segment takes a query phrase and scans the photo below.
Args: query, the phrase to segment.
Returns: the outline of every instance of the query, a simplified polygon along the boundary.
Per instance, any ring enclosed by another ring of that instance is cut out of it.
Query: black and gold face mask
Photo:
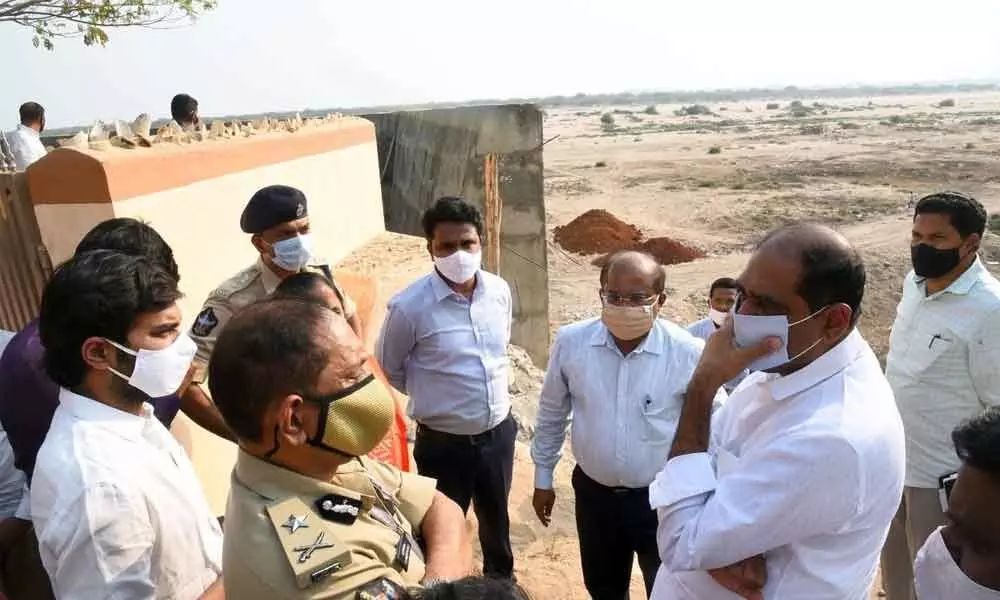
[[[361,381],[331,395],[320,397],[305,397],[309,401],[321,405],[320,425],[315,436],[308,441],[312,445],[350,457],[357,457],[369,453],[380,443],[389,431],[394,420],[395,404],[393,397],[384,384],[372,374]]]

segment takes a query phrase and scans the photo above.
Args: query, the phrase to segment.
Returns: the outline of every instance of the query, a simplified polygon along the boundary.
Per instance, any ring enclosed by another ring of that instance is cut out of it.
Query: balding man
[[[842,236],[821,225],[796,224],[771,232],[757,248],[739,279],[745,291],[733,317],[710,338],[685,394],[684,405],[668,462],[651,487],[650,501],[659,514],[658,539],[662,565],[652,594],[655,600],[689,599],[722,600],[734,598],[864,600],[872,583],[880,550],[902,494],[905,446],[901,421],[890,388],[870,347],[856,330],[865,282],[865,269],[859,255]],[[715,390],[746,367],[753,372],[713,417],[712,405]]]
[[[241,600],[352,600],[369,596],[397,598],[404,587],[465,576],[471,568],[471,554],[461,509],[436,489],[434,481],[363,457],[383,439],[394,419],[394,401],[385,385],[369,371],[364,347],[342,316],[314,302],[277,299],[251,305],[233,317],[219,337],[210,362],[210,391],[240,446],[227,508],[223,560],[227,596]]]
[[[561,327],[551,352],[546,378],[541,394],[532,452],[536,468],[533,504],[541,522],[548,526],[555,499],[553,476],[571,418],[573,446],[577,461],[572,480],[576,498],[576,518],[584,580],[590,596],[597,600],[627,599],[633,562],[636,554],[649,594],[660,562],[656,544],[656,513],[649,507],[648,486],[666,461],[682,405],[682,395],[697,365],[704,343],[680,327],[657,317],[665,300],[665,272],[658,262],[647,254],[629,251],[611,255],[600,274],[602,316]],[[715,398],[720,401],[726,395],[720,391]]]

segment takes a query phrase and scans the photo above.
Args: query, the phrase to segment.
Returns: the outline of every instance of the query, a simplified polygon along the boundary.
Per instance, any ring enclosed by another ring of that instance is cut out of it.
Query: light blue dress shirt
[[[508,361],[506,351],[510,338],[512,315],[512,299],[508,284],[501,277],[480,270],[471,301],[450,288],[435,270],[414,283],[391,300],[376,350],[376,355],[390,383],[410,397],[409,414],[419,423],[434,430],[459,435],[474,435],[490,430],[504,421],[512,409],[508,393]]]

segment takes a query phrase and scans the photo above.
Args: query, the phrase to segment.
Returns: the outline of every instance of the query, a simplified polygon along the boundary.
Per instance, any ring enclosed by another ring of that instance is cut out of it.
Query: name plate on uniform
[[[321,518],[298,497],[292,497],[266,507],[266,510],[293,573],[299,589],[304,589],[343,569],[351,560],[349,548],[336,537],[325,521]]]

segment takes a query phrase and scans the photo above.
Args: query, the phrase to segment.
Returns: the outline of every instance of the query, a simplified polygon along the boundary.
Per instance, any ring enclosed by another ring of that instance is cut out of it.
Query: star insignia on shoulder
[[[296,533],[300,529],[309,527],[306,522],[307,516],[303,516],[289,515],[286,521],[282,525],[282,527],[287,528],[292,534]]]

